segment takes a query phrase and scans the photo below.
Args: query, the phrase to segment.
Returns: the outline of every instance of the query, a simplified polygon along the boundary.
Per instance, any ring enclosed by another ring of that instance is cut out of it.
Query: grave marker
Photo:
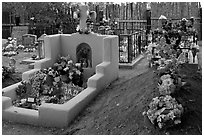
[[[37,40],[37,36],[35,35],[30,34],[26,34],[22,36],[22,43],[25,48],[35,48],[35,44]]]
[[[11,33],[12,38],[16,38],[18,43],[16,44],[22,44],[22,37],[23,35],[28,33],[28,27],[26,26],[14,26],[12,29],[12,35]]]

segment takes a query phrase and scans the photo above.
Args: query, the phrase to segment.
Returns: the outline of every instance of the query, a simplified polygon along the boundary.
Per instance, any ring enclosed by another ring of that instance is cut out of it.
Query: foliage
[[[27,86],[30,84],[26,81],[21,81],[21,82],[18,86],[16,90],[16,94],[18,98],[25,98],[27,94],[26,95],[27,91]]]
[[[36,48],[26,48],[22,51],[27,52],[35,52],[36,50]]]
[[[3,2],[2,8],[6,11],[10,11],[16,14],[16,16],[25,15],[25,19],[26,21],[28,17],[28,19],[27,23],[30,23],[30,28],[29,33],[33,33],[40,37],[44,31],[48,34],[51,34],[58,33],[58,30],[61,26],[63,30],[63,33],[72,33],[76,32],[76,23],[74,19],[72,17],[72,13],[76,8],[79,5],[75,5],[71,2]]]
[[[21,83],[16,90],[16,93],[18,97],[18,99],[12,103],[16,106],[34,109],[38,109],[38,108],[43,102],[45,103],[49,103],[62,104],[74,97],[78,94],[84,89],[82,88],[83,82],[83,74],[81,66],[82,65],[78,63],[76,64],[75,65],[69,56],[65,57],[60,57],[54,65],[55,66],[45,69],[43,69],[34,73],[30,78],[28,82],[24,81],[21,82]],[[36,100],[34,102],[30,104],[28,101],[29,96],[30,97]]]
[[[166,30],[157,30],[153,32],[156,37],[156,41],[150,44],[148,48],[149,60],[155,67],[156,71],[156,74],[160,77],[158,83],[158,88],[159,96],[152,99],[148,107],[148,109],[145,113],[153,124],[157,125],[161,129],[167,128],[182,123],[181,118],[184,113],[184,109],[182,105],[177,102],[178,97],[172,98],[175,92],[179,92],[182,86],[184,86],[178,73],[178,70],[181,65],[187,61],[183,62],[182,59],[186,59],[186,57],[181,57],[182,53],[179,49],[184,42],[196,42],[188,39],[196,33],[188,33],[193,30],[187,29],[183,29],[183,26],[177,28],[166,28]],[[181,37],[188,38],[182,41]]]
[[[173,80],[169,74],[165,75],[164,75],[160,78],[161,80],[161,84],[158,84],[159,91],[161,95],[169,95],[175,91],[175,85],[173,84]]]
[[[9,57],[14,56],[18,54],[17,49],[18,49],[17,44],[17,42],[16,38],[13,38],[9,37],[7,42],[6,43],[4,48],[3,46],[2,53],[3,51],[3,56],[8,56]]]
[[[2,80],[3,80],[10,76],[10,74],[16,73],[15,72],[13,68],[9,66],[10,67],[2,66]]]
[[[178,104],[176,100],[170,96],[169,95],[165,95],[165,96],[156,97],[152,99],[151,103],[149,105],[149,110],[147,111],[147,115],[150,120],[153,124],[155,124],[161,129],[165,127],[170,127],[177,124],[181,123],[181,120],[180,120],[183,113],[183,108],[181,104]]]

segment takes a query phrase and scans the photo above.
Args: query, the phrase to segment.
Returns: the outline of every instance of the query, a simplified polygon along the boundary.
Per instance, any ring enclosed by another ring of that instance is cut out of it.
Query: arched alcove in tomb
[[[85,68],[91,68],[92,66],[92,51],[90,46],[86,43],[82,43],[78,45],[76,51],[76,59],[77,63],[82,63],[84,69]]]

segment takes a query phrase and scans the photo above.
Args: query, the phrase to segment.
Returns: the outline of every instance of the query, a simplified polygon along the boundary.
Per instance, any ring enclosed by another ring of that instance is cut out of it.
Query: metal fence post
[[[121,38],[119,34],[118,37],[119,41],[118,39],[119,45],[118,43],[119,49],[118,47],[119,51],[119,63],[121,63],[121,61],[120,57],[121,59],[120,54],[120,38]]]
[[[138,51],[140,55],[141,53],[141,34],[139,34],[138,37]]]
[[[132,46],[131,35],[127,35],[128,37],[128,63],[131,63],[132,61]]]
[[[150,34],[151,26],[151,9],[150,5],[148,5],[146,11],[146,18],[147,22],[146,33],[146,44],[145,42],[146,46],[148,43],[147,42],[148,38],[148,34]]]
[[[202,7],[200,7],[200,35],[199,33],[200,36],[199,41],[202,41]]]

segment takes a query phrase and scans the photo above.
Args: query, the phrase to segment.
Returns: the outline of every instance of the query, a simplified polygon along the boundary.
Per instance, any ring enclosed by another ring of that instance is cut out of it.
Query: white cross
[[[86,20],[88,19],[89,15],[88,6],[86,5],[80,5],[79,10],[80,8],[80,20],[79,29],[84,32],[86,29],[87,31],[87,25]]]

